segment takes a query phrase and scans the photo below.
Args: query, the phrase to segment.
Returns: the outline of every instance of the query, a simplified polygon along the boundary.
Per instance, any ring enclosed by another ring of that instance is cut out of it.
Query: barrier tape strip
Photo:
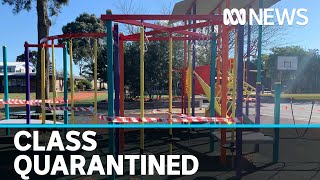
[[[241,122],[239,119],[235,118],[229,118],[209,117],[196,117],[176,118],[151,118],[147,117],[143,118],[133,117],[109,117],[105,115],[99,115],[99,119],[101,120],[105,120],[109,122],[118,123],[160,123],[158,122],[165,123],[205,123],[212,122],[221,124],[222,123],[232,124]]]
[[[230,118],[210,117],[191,117],[171,118],[151,118],[147,117],[143,118],[131,117],[109,117],[108,115],[104,114],[96,114],[100,120],[104,120],[109,122],[118,123],[170,123],[208,123],[206,122],[223,123],[232,124],[237,123],[241,123],[243,122],[236,118]],[[50,107],[45,107],[46,110],[66,110],[70,111],[72,110],[77,111],[81,111],[92,112],[94,116],[95,115],[93,112],[93,107],[54,107],[56,108]]]
[[[76,111],[82,111],[89,112],[93,112],[94,108],[92,107],[54,107],[56,108],[52,107],[45,107],[45,110],[62,110],[73,111],[71,110]]]
[[[33,105],[39,105],[37,106],[41,105],[42,101],[43,100],[31,100],[27,101],[27,100],[14,99],[10,99],[7,101],[2,100],[4,99],[0,99],[0,104],[9,104],[22,105],[26,104]],[[57,104],[61,104],[68,103],[68,101],[60,100],[56,100],[55,103]],[[53,103],[53,100],[45,100],[45,103]]]

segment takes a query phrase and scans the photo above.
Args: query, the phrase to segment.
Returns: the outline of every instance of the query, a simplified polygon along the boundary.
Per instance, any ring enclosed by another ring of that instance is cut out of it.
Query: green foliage
[[[320,93],[320,84],[319,80],[320,74],[319,67],[320,69],[320,56],[318,50],[305,50],[298,46],[289,46],[287,47],[278,47],[271,49],[271,53],[268,57],[265,62],[265,67],[267,75],[273,82],[282,80],[281,81],[283,85],[283,91],[290,93]],[[277,69],[277,60],[278,56],[298,56],[298,70],[294,71],[282,71],[281,73]]]
[[[34,67],[35,69],[37,62],[37,51],[30,51],[29,53],[30,63],[32,63],[32,67]],[[24,53],[22,54],[18,56],[17,55],[16,62],[25,62],[25,55]]]
[[[86,86],[85,89],[85,90],[89,90],[92,89],[92,85],[91,82],[85,79],[82,79],[78,81],[77,84],[77,88],[79,89],[83,89],[84,84]]]
[[[30,11],[32,8],[32,1],[34,0],[2,0],[2,4],[7,4],[11,6],[13,6],[13,13],[16,14],[22,11],[23,10]],[[42,0],[40,1],[45,1],[48,3],[48,7],[49,15],[51,16],[55,16],[59,14],[57,13],[60,13],[61,8],[63,5],[67,5],[69,0]],[[39,1],[41,0],[37,0]]]
[[[85,75],[89,75],[88,72],[89,71],[93,72],[93,66],[92,66],[94,58],[94,38],[76,38],[78,39],[73,39],[73,59],[75,64],[80,68],[80,76],[83,72],[82,69],[87,68],[84,73],[88,73]],[[84,13],[80,15],[74,20],[75,21],[69,23],[62,27],[62,31],[64,34],[77,33],[96,33],[101,32],[99,33],[105,32],[105,27],[102,20],[98,18],[93,14]],[[102,41],[98,42],[99,51],[98,54],[102,53],[104,45]],[[61,40],[59,42],[61,43],[65,40]]]
[[[168,78],[169,56],[169,41],[151,41],[146,44],[145,61],[145,93],[149,96],[150,100],[155,94],[168,93]],[[133,42],[129,42],[125,44],[125,80],[125,84],[129,89],[131,97],[135,97],[140,95],[140,50],[139,43]],[[178,70],[183,67],[183,42],[173,42],[173,68]],[[181,74],[177,72],[173,72],[173,86],[175,86],[177,82],[181,82]]]
[[[99,79],[103,82],[107,82],[107,67],[106,63],[107,55],[106,46],[100,46],[100,48],[98,50],[98,58],[97,63],[98,61],[97,68],[97,78]],[[94,62],[92,61],[90,61],[86,63],[83,68],[83,74],[89,79],[93,79],[94,75],[93,70],[94,72]]]

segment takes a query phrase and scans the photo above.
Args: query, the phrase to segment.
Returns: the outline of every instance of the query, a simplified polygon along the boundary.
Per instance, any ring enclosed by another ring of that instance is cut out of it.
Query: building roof
[[[25,77],[25,73],[23,72],[8,72],[8,76],[23,77]],[[30,72],[30,76],[34,76],[37,74],[34,72]],[[0,77],[4,76],[4,74],[2,71],[0,74]]]
[[[197,7],[196,11],[197,11],[196,15],[208,15],[214,8],[218,6],[221,1],[222,0],[198,0],[197,3]],[[239,9],[244,8],[251,4],[251,8],[252,8],[257,12],[258,12],[259,6],[259,0],[230,0],[230,9],[234,8]],[[184,0],[175,4],[174,8],[172,12],[172,15],[183,15],[187,14],[188,9],[191,7],[194,0]],[[268,8],[272,6],[282,0],[263,0],[264,6],[264,8]],[[221,7],[226,7],[225,0],[224,1],[221,5]],[[173,23],[178,21],[170,21],[170,23]]]
[[[24,66],[25,64],[25,62],[7,62],[7,65],[10,66],[22,66],[20,65]],[[3,66],[3,62],[0,62],[0,66]]]

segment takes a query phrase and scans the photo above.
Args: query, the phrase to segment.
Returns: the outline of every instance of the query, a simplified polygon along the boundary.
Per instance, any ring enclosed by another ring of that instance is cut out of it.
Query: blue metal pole
[[[67,50],[67,46],[68,45],[64,44],[63,53],[63,79],[64,85],[63,83],[64,91],[64,106],[67,107],[68,107],[68,76],[68,65],[67,54],[68,54]],[[68,111],[66,110],[64,110],[64,124],[69,124],[68,115]],[[68,130],[69,129],[64,129],[64,133],[66,134]]]
[[[210,117],[214,117],[215,115],[215,86],[216,68],[216,54],[217,46],[216,48],[217,43],[216,38],[216,33],[214,33],[212,34],[211,47],[211,55],[210,72],[210,85],[211,89],[210,94]],[[214,140],[213,136],[210,135],[210,151],[214,151]],[[214,130],[211,127],[210,132],[211,133],[213,133]]]
[[[238,51],[237,60],[237,89],[236,110],[236,117],[239,119],[243,119],[243,103],[243,71],[244,73],[243,66],[243,61],[244,41],[244,26],[239,24],[238,29],[238,46],[237,53]],[[236,132],[236,174],[237,178],[241,177],[242,173],[241,158],[242,160],[242,129],[237,127]]]
[[[8,92],[9,94],[8,85],[8,77],[7,60],[7,47],[5,46],[3,46],[3,63],[4,67],[3,65],[4,79],[4,100],[6,103],[9,99],[9,95]],[[8,120],[9,120],[10,116],[9,108],[9,104],[5,104],[5,119]],[[6,129],[6,135],[10,135],[10,129]]]
[[[120,110],[120,75],[119,56],[119,28],[118,23],[115,23],[114,26],[114,34],[113,32],[114,38],[114,77],[115,95],[114,107],[115,109],[115,116],[119,116]],[[116,146],[115,148],[116,154],[119,154],[119,130],[117,127],[115,134],[115,140]]]
[[[280,124],[280,102],[281,86],[281,82],[276,82],[275,85],[275,96],[274,101],[275,105],[274,110],[274,124]],[[280,133],[279,128],[275,128],[274,131],[274,137],[273,154],[273,163],[277,163],[279,158],[279,139]]]
[[[25,72],[26,89],[26,101],[30,101],[30,77],[29,64],[30,60],[29,53],[28,43],[26,41],[25,44],[25,68],[26,74]],[[28,104],[26,104],[26,124],[30,124],[30,105]]]
[[[114,114],[114,76],[113,57],[113,38],[112,25],[112,21],[107,19],[106,23],[107,39],[107,63],[108,79],[108,83],[107,81],[108,87],[108,116],[113,118]],[[109,154],[115,155],[115,144],[114,133],[114,129],[112,128],[113,129],[109,129]],[[115,179],[115,174],[114,169],[112,174],[111,179]],[[111,10],[107,10],[106,14],[111,15],[112,11]]]

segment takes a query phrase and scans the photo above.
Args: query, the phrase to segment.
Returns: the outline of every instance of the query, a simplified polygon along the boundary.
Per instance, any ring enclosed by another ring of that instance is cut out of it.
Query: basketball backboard
[[[297,70],[298,66],[298,57],[294,56],[278,56],[277,67],[278,70]]]

